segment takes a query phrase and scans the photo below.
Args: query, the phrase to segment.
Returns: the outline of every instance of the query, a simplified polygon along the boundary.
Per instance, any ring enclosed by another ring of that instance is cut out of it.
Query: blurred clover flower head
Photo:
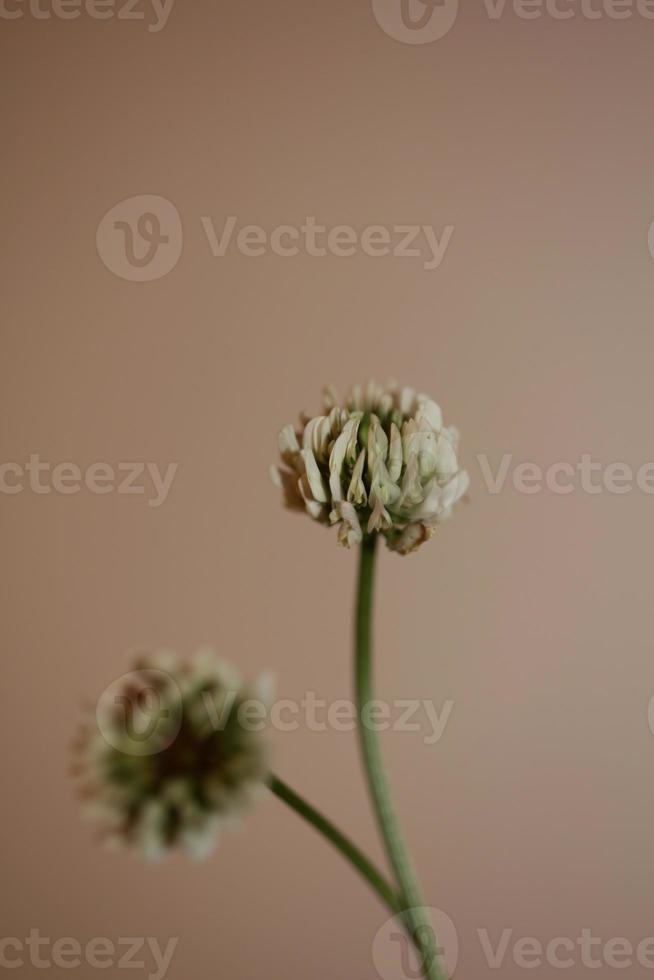
[[[199,859],[211,852],[222,829],[235,825],[246,808],[260,795],[268,780],[268,755],[264,735],[252,725],[242,726],[238,710],[247,700],[269,701],[266,679],[248,691],[236,673],[210,650],[204,648],[186,663],[171,651],[139,657],[132,671],[111,684],[99,698],[94,718],[84,725],[74,745],[75,759],[74,770],[87,815],[100,823],[102,837],[111,846],[131,849],[147,860],[159,860],[176,847]]]

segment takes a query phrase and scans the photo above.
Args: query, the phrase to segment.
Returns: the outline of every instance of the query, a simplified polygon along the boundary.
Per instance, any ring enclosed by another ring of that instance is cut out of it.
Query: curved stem
[[[387,779],[376,735],[369,716],[369,706],[373,699],[372,678],[372,633],[371,618],[374,581],[374,560],[377,534],[365,537],[361,545],[355,630],[356,662],[355,676],[359,739],[369,791],[374,807],[379,830],[402,897],[402,906],[405,925],[422,958],[422,973],[429,980],[443,980],[437,961],[435,938],[424,911],[424,903],[393,808]]]
[[[279,778],[272,776],[269,786],[272,792],[308,822],[332,844],[354,867],[375,891],[384,904],[396,915],[401,911],[401,904],[397,895],[391,886],[357,847],[325,817],[295,792]]]

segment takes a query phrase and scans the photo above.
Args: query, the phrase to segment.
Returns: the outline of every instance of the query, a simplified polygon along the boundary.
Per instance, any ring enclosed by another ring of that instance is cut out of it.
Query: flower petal
[[[388,469],[390,477],[393,482],[397,482],[401,474],[403,459],[403,451],[401,435],[396,425],[391,422],[390,431],[390,440],[388,458]]]
[[[317,501],[321,503],[327,503],[329,498],[326,485],[316,461],[313,451],[310,449],[302,449],[301,456],[304,462],[306,475],[312,496]]]
[[[279,449],[283,461],[292,467],[294,464],[300,449],[296,434],[291,424],[286,426],[279,432],[278,439]]]
[[[432,400],[424,395],[418,395],[418,410],[416,414],[416,420],[425,420],[433,430],[440,431],[442,427],[442,415],[440,407]]]
[[[363,475],[366,459],[366,450],[362,449],[357,459],[353,469],[350,484],[347,491],[347,501],[355,503],[358,507],[367,505],[367,494],[363,480]]]

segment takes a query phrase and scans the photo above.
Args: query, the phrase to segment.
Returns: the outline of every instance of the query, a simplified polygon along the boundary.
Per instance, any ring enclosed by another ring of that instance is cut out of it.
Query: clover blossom
[[[287,424],[278,436],[282,466],[270,468],[273,480],[283,491],[286,507],[304,512],[320,523],[337,526],[339,543],[347,547],[360,543],[366,534],[381,533],[392,550],[407,555],[432,535],[438,525],[451,516],[455,504],[465,493],[469,484],[468,474],[458,464],[458,432],[452,427],[444,427],[440,409],[434,401],[413,389],[370,382],[363,388],[356,385],[342,403],[332,387],[325,390],[324,414],[313,417],[302,416],[299,429]]]
[[[172,653],[141,657],[133,670],[116,681],[101,695],[94,718],[84,726],[75,745],[75,771],[88,815],[99,821],[107,844],[134,850],[147,860],[158,860],[177,847],[198,859],[210,853],[221,830],[233,824],[268,784],[267,747],[258,726],[244,723],[241,705],[266,695],[260,691],[248,692],[235,672],[206,649],[186,663]]]

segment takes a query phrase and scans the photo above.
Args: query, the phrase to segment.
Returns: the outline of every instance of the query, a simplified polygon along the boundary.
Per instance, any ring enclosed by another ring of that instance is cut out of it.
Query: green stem
[[[422,957],[422,973],[429,980],[444,980],[435,954],[436,942],[424,910],[424,901],[393,808],[387,779],[376,735],[368,715],[368,706],[373,700],[372,677],[372,632],[371,617],[374,582],[374,560],[377,534],[364,538],[361,545],[355,630],[356,664],[355,676],[359,739],[369,792],[373,803],[380,833],[402,897],[404,925]]]
[[[355,868],[374,890],[385,905],[395,914],[401,913],[401,904],[395,891],[360,850],[324,816],[301,797],[279,778],[272,776],[269,786],[272,792],[308,822],[332,844]]]

